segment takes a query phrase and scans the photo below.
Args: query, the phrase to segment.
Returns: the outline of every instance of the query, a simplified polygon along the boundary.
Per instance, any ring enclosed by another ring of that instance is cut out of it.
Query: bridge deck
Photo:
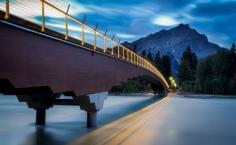
[[[112,86],[117,85],[121,82],[133,77],[144,76],[149,76],[152,78],[160,79],[149,71],[141,67],[114,57],[97,52],[94,52],[81,46],[66,42],[62,42],[65,40],[58,41],[58,39],[51,39],[37,33],[34,33],[0,22],[1,31],[0,36],[2,49],[0,51],[0,65],[2,68],[0,72],[0,78],[9,80],[15,88],[47,87],[54,93],[69,92],[73,92],[77,95],[90,94],[109,90]]]

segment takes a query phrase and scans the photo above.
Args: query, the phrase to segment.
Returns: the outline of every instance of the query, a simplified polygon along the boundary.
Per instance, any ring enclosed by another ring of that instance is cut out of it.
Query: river
[[[35,110],[29,109],[26,104],[18,102],[15,96],[8,96],[0,95],[0,145],[57,145],[96,144],[109,144],[113,145],[117,144],[138,145],[236,145],[236,99],[224,98],[188,98],[180,96],[176,97],[167,97],[161,100],[156,98],[144,96],[109,96],[105,102],[104,107],[98,114],[98,128],[90,129],[86,129],[86,113],[76,106],[55,106],[47,111],[47,125],[44,127],[35,127],[34,122]]]

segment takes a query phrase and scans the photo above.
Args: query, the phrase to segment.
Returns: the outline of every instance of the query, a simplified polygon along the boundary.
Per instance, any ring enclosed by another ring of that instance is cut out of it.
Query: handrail
[[[103,39],[103,52],[106,53],[107,45],[106,47],[107,41],[106,43],[107,40],[111,42],[111,55],[118,58],[123,60],[134,64],[140,67],[142,67],[148,70],[158,76],[168,89],[170,87],[169,86],[163,75],[161,73],[155,66],[140,55],[136,53],[128,48],[113,40],[114,36],[113,38],[107,37],[106,32],[104,33],[97,31],[97,27],[95,28],[94,28],[77,18],[76,18],[68,13],[69,7],[69,5],[66,12],[57,7],[46,0],[38,0],[41,1],[41,11],[42,21],[41,28],[41,32],[45,32],[45,4],[51,8],[56,10],[65,15],[65,40],[68,40],[69,35],[68,30],[68,19],[71,19],[80,24],[82,29],[82,36],[81,45],[85,45],[85,33],[84,29],[86,28],[93,31],[94,33],[94,49],[92,50],[96,51],[97,47],[97,36],[101,36]],[[5,19],[10,19],[10,4],[9,0],[6,0],[6,5]],[[114,55],[114,48],[117,47],[117,55]]]

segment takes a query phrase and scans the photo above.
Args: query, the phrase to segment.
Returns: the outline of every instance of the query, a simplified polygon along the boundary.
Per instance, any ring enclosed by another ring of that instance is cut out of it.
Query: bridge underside
[[[45,110],[55,105],[61,105],[65,104],[74,105],[79,105],[84,110],[88,112],[88,126],[94,125],[95,112],[101,109],[102,101],[106,98],[104,95],[87,95],[107,91],[113,86],[118,85],[122,82],[128,79],[138,77],[145,77],[157,84],[156,90],[166,90],[163,84],[161,80],[151,72],[143,68],[123,60],[119,58],[110,56],[99,52],[95,52],[91,49],[72,43],[67,42],[62,39],[47,36],[39,32],[31,31],[14,26],[4,21],[0,21],[0,67],[0,92],[7,94],[14,94],[18,96],[19,101],[27,102],[28,106],[35,109],[37,113],[36,118],[36,123],[43,125],[45,122]],[[73,96],[73,99],[58,99],[61,94]],[[93,101],[96,96],[103,99]]]

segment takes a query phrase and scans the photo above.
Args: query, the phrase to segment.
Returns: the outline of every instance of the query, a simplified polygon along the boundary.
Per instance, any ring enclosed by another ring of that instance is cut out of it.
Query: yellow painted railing
[[[68,5],[67,11],[63,11],[63,10],[57,7],[46,0],[38,0],[41,4],[41,17],[42,15],[41,24],[41,32],[45,32],[46,25],[45,24],[45,6],[47,6],[61,13],[65,16],[65,32],[64,36],[65,35],[64,39],[68,41],[69,36],[68,25],[68,21],[69,19],[73,20],[79,24],[80,24],[81,28],[81,32],[82,36],[80,45],[85,45],[85,28],[91,30],[94,34],[94,42],[93,51],[97,51],[97,36],[99,36],[103,38],[103,52],[107,54],[107,42],[109,42],[112,44],[110,48],[111,52],[110,55],[131,63],[140,67],[142,67],[150,71],[160,78],[167,88],[169,88],[168,84],[166,80],[163,75],[159,72],[157,68],[155,68],[153,64],[152,64],[144,58],[143,57],[124,46],[113,40],[113,38],[108,37],[106,34],[98,31],[97,28],[98,27],[94,28],[85,23],[81,20],[77,18],[76,18],[68,13],[70,5],[69,7]],[[5,7],[5,19],[10,19],[10,9],[11,9],[9,0],[6,0]],[[118,49],[117,50],[117,54],[114,53],[114,48]]]

